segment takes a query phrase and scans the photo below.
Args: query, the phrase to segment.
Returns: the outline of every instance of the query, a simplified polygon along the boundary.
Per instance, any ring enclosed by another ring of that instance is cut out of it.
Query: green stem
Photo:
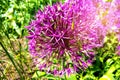
[[[49,0],[49,3],[52,7],[52,0]]]
[[[63,70],[65,67],[65,58],[63,58]],[[66,73],[64,73],[64,79],[67,80]]]
[[[64,76],[65,80],[67,80],[66,74],[64,74]]]
[[[14,61],[12,56],[10,54],[6,49],[2,43],[0,42],[1,47],[2,47],[6,54],[9,58],[17,71],[19,75],[21,80],[23,79],[21,74]]]

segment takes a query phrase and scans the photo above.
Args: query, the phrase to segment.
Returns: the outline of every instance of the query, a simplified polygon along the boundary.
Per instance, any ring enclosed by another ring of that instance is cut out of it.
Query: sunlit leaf
[[[33,74],[32,78],[39,78],[45,75],[46,73],[45,72],[37,71]]]

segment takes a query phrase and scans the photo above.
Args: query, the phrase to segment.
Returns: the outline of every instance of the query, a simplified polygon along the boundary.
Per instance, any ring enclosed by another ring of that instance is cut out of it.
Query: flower
[[[99,5],[97,7],[98,11],[97,9],[98,13],[98,19],[102,21],[101,22],[105,27],[108,35],[110,32],[110,34],[114,34],[112,33],[116,34],[116,37],[117,35],[119,42],[120,40],[120,13],[119,15],[120,11],[120,4],[119,0],[103,0],[103,2],[99,2]]]
[[[116,30],[115,31],[118,38],[119,43],[120,41],[120,4],[119,0],[116,0],[114,1],[115,9],[114,13],[115,17],[115,23],[114,21],[116,28]]]
[[[103,25],[102,25],[100,20],[97,20],[97,10],[92,1],[88,0],[69,0],[64,3],[65,4],[58,3],[51,6],[47,6],[43,11],[39,10],[35,17],[35,20],[32,20],[29,26],[27,26],[27,28],[29,32],[29,36],[27,37],[29,41],[29,50],[34,61],[37,67],[39,67],[40,70],[43,70],[49,73],[51,73],[55,75],[62,75],[66,74],[71,75],[69,74],[75,73],[81,69],[86,69],[92,62],[94,58],[94,54],[95,52],[93,49],[97,47],[102,47],[102,46],[104,42],[104,38],[106,34],[106,30]]]

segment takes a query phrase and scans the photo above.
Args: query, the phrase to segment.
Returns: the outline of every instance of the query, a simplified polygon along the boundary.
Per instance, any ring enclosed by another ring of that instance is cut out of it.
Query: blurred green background
[[[25,26],[29,25],[29,22],[33,19],[36,12],[40,9],[44,9],[44,6],[53,4],[56,2],[60,2],[58,1],[64,2],[64,0],[60,1],[62,0],[0,0],[0,80],[67,80],[65,79],[70,80],[120,80],[120,56],[119,56],[115,54],[117,43],[118,43],[116,39],[113,34],[108,35],[106,39],[106,43],[105,43],[103,48],[95,49],[96,51],[96,56],[92,66],[91,66],[85,71],[81,71],[76,74],[72,74],[71,76],[65,78],[63,77],[54,77],[56,76],[49,74],[44,73],[46,72],[42,72],[37,69],[32,61],[32,60],[28,51],[27,40],[25,37],[27,36],[27,31],[25,28]]]

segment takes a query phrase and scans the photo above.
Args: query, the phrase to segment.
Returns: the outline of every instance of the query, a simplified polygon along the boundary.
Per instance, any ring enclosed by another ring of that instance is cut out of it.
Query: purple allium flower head
[[[119,42],[120,40],[120,1],[118,0],[104,0],[104,1],[99,3],[99,5],[98,7],[97,5],[98,9],[99,20],[101,20],[102,24],[106,27],[107,33],[112,33],[116,34],[116,37],[117,35]]]
[[[45,8],[43,11],[39,10],[35,17],[35,20],[32,20],[29,26],[27,26],[29,33],[28,40],[29,38],[29,50],[33,58],[35,63],[39,68],[41,70],[48,71],[46,72],[51,73],[55,75],[61,75],[66,74],[71,75],[69,74],[74,73],[80,69],[84,69],[83,70],[88,67],[89,64],[91,64],[94,57],[94,53],[93,48],[100,47],[103,45],[105,34],[106,36],[106,30],[103,25],[102,25],[100,20],[97,19],[97,10],[93,2],[89,0],[69,0],[62,4],[60,3],[45,7]]]
[[[120,1],[119,0],[115,0],[114,2],[115,8],[116,6],[114,14],[115,16],[115,21],[116,31],[115,29],[116,33],[116,34],[118,38],[118,39],[120,43]]]

